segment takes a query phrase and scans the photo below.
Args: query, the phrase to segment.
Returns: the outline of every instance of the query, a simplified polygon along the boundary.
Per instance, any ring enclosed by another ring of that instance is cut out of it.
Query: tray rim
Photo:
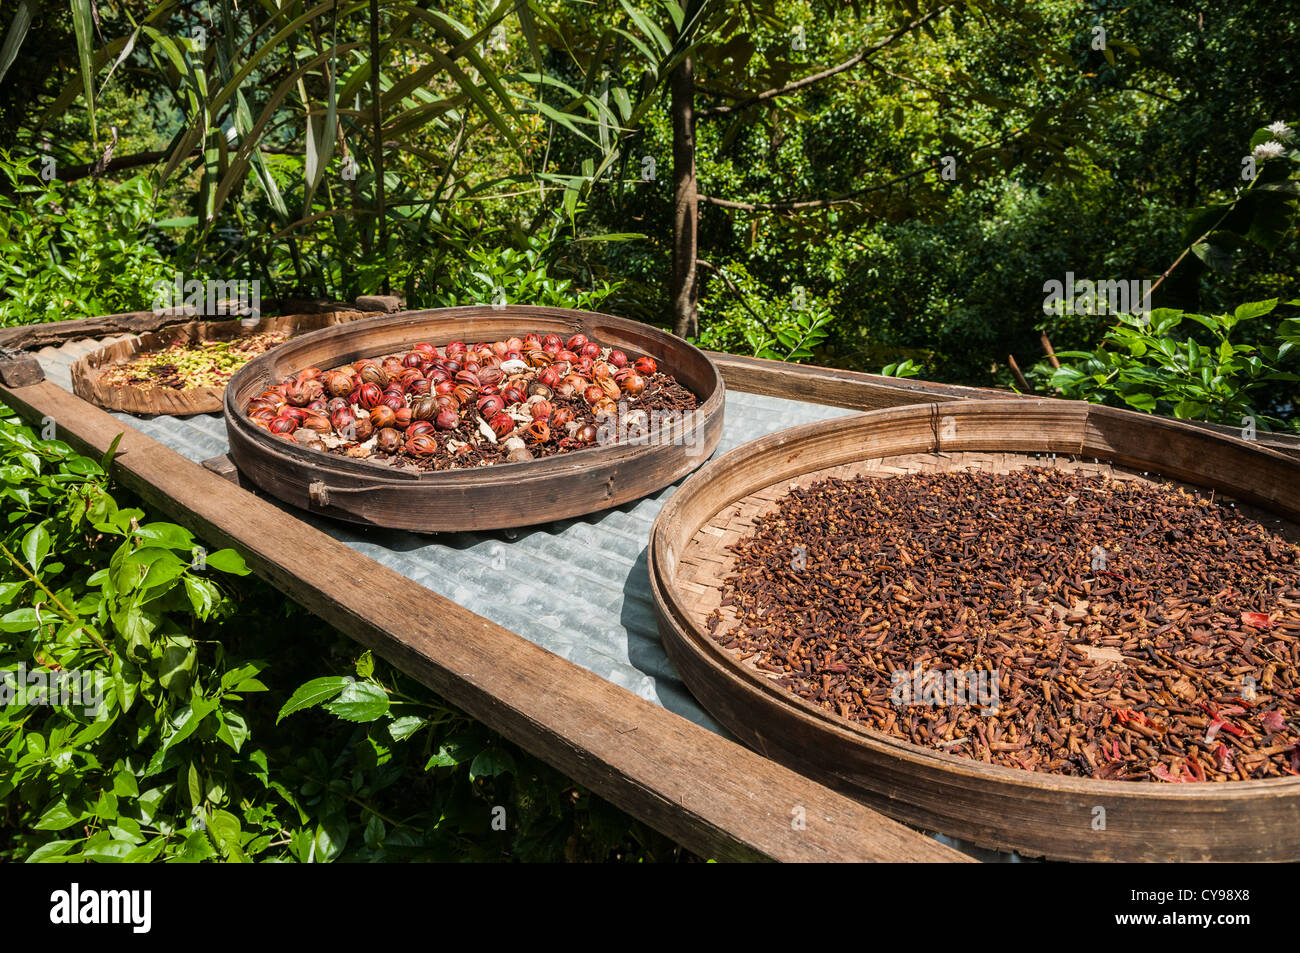
[[[1286,799],[1292,811],[1300,811],[1300,777],[1168,784],[1070,777],[991,764],[933,750],[849,722],[752,673],[696,625],[675,583],[677,556],[708,521],[731,504],[767,487],[851,460],[814,459],[796,473],[763,468],[785,453],[789,471],[808,441],[838,432],[870,434],[872,426],[887,421],[930,424],[945,417],[987,419],[989,414],[1021,426],[1032,413],[1070,425],[1072,432],[1057,448],[980,446],[997,438],[981,435],[944,444],[936,426],[933,446],[865,452],[854,459],[866,461],[908,453],[941,452],[945,450],[1067,453],[1133,468],[1131,450],[1120,445],[1112,456],[1096,443],[1104,443],[1107,425],[1155,425],[1160,430],[1257,456],[1255,461],[1286,469],[1300,486],[1300,460],[1246,441],[1128,411],[1058,400],[974,400],[910,405],[839,417],[792,427],[742,445],[713,460],[686,480],[660,511],[651,532],[648,563],[661,634],[677,668],[694,695],[735,691],[751,705],[774,707],[799,721],[805,731],[825,732],[833,746],[851,745],[879,758],[895,759],[900,767],[939,772],[956,784],[990,783],[1037,794],[1056,794],[1174,806],[1221,804],[1231,808],[1257,804],[1261,796]],[[736,490],[718,491],[726,479],[745,469],[761,473]],[[831,770],[809,764],[773,735],[762,740],[815,771]],[[704,694],[695,683],[694,660],[716,677]],[[1232,495],[1277,512],[1278,502],[1248,498],[1237,488]],[[1300,504],[1293,502],[1278,514],[1300,523]],[[743,729],[707,703],[710,713],[731,730]],[[1009,844],[960,831],[957,835],[1002,848]],[[840,776],[839,781],[859,796],[871,796],[858,785]],[[688,653],[693,659],[680,659],[676,653]],[[1148,462],[1148,471],[1164,472]],[[1184,475],[1163,474],[1188,482]]]

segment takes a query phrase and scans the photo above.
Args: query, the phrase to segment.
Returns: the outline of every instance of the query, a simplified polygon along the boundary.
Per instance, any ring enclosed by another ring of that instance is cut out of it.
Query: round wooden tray
[[[1253,444],[1151,416],[1064,401],[992,400],[909,406],[824,421],[780,432],[730,451],[685,482],[664,506],[652,530],[649,560],[660,630],[668,655],[689,688],[712,715],[754,749],[863,800],[898,820],[987,847],[1064,860],[1293,860],[1300,858],[1300,778],[1212,783],[1101,781],[1020,770],[941,753],[860,726],[805,701],[707,636],[706,619],[720,605],[720,587],[733,565],[728,546],[751,530],[753,518],[769,510],[791,487],[833,475],[888,476],[911,471],[978,467],[1000,472],[1025,465],[1097,468],[1139,480],[1142,472],[1225,493],[1291,540],[1300,539],[1300,461]]]
[[[224,408],[231,457],[239,470],[264,490],[297,507],[355,523],[425,532],[486,530],[532,525],[594,512],[644,497],[683,477],[709,458],[722,433],[725,388],[719,370],[702,352],[681,339],[638,322],[593,312],[525,306],[472,306],[401,313],[307,334],[255,359],[238,372],[227,387]],[[530,331],[568,335],[581,331],[602,344],[656,357],[662,368],[695,394],[698,402],[693,420],[676,422],[657,442],[594,447],[536,460],[470,469],[435,471],[400,470],[381,463],[314,451],[274,437],[248,419],[243,410],[249,399],[289,374],[313,365],[326,369],[362,358],[401,351],[422,340],[440,346],[454,340],[489,341]]]
[[[190,321],[114,342],[76,361],[71,368],[73,391],[76,395],[103,408],[142,415],[163,415],[182,416],[221,412],[225,387],[201,387],[178,390],[162,387],[148,388],[131,385],[119,386],[100,385],[100,376],[109,366],[127,361],[140,353],[158,351],[178,341],[188,344],[201,340],[225,340],[264,332],[283,331],[295,335],[353,321],[364,316],[360,311],[338,311],[324,313],[266,317],[248,325],[237,319],[208,322]]]

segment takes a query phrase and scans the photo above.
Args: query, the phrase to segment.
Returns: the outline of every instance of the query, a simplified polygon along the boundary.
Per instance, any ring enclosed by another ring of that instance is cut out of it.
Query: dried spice
[[[160,388],[179,390],[203,387],[224,387],[233,375],[248,362],[288,339],[287,332],[262,332],[223,340],[201,340],[193,343],[175,342],[160,350],[138,353],[129,360],[107,367],[97,380],[107,386],[131,386],[143,389]]]
[[[440,347],[418,342],[409,351],[364,359],[332,369],[305,368],[251,399],[245,409],[251,419],[274,434],[317,451],[369,459],[398,468],[459,469],[518,462],[579,450],[594,444],[611,445],[685,439],[685,431],[693,424],[697,398],[647,355],[636,357],[576,334],[563,341],[557,334],[531,334],[469,346],[456,340]]]
[[[794,489],[735,546],[735,574],[724,583],[721,608],[710,617],[712,636],[804,699],[863,726],[935,750],[1010,767],[1110,780],[1221,781],[1297,775],[1300,763],[1300,548],[1228,504],[1174,486],[1063,469],[1024,468],[1004,475],[975,471],[827,480]]]

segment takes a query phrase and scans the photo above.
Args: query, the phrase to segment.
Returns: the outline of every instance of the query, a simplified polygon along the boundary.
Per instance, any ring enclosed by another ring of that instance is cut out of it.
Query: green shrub
[[[155,280],[171,281],[175,267],[151,241],[150,230],[154,213],[153,188],[143,174],[111,186],[87,179],[76,183],[47,182],[40,176],[34,157],[18,158],[0,150],[0,326],[79,318],[149,308]]]
[[[432,695],[253,578],[234,550],[205,551],[185,528],[157,520],[110,494],[105,461],[93,461],[11,419],[0,419],[0,495],[4,500],[0,552],[0,860],[56,861],[603,860],[679,859],[683,852]]]
[[[1170,309],[1154,309],[1148,316],[1120,315],[1097,351],[1060,351],[1061,368],[1052,372],[1041,364],[1035,370],[1066,397],[1126,406],[1142,411],[1237,426],[1248,426],[1247,417],[1262,428],[1273,429],[1300,424],[1296,418],[1287,424],[1276,414],[1294,415],[1294,405],[1259,404],[1270,394],[1275,396],[1289,384],[1290,401],[1295,401],[1299,376],[1282,368],[1293,361],[1292,350],[1300,341],[1300,320],[1292,317],[1278,325],[1275,345],[1235,344],[1229,337],[1239,325],[1258,320],[1274,312],[1278,299],[1240,305],[1232,314],[1201,315]],[[1173,335],[1185,319],[1205,329],[1199,336],[1190,333]]]

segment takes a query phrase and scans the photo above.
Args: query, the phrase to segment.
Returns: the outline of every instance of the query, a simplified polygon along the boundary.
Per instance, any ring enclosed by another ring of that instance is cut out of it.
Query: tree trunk
[[[369,51],[371,70],[370,80],[372,100],[372,111],[375,197],[378,252],[385,262],[381,291],[385,296],[390,293],[390,281],[386,265],[388,252],[386,223],[384,147],[381,102],[381,70],[382,48],[380,41],[380,30],[378,0],[370,0],[370,47]]]
[[[674,331],[679,337],[698,336],[698,290],[696,262],[698,247],[698,193],[695,158],[693,58],[686,56],[670,75],[673,146],[674,213],[673,230],[673,267],[672,290]]]

